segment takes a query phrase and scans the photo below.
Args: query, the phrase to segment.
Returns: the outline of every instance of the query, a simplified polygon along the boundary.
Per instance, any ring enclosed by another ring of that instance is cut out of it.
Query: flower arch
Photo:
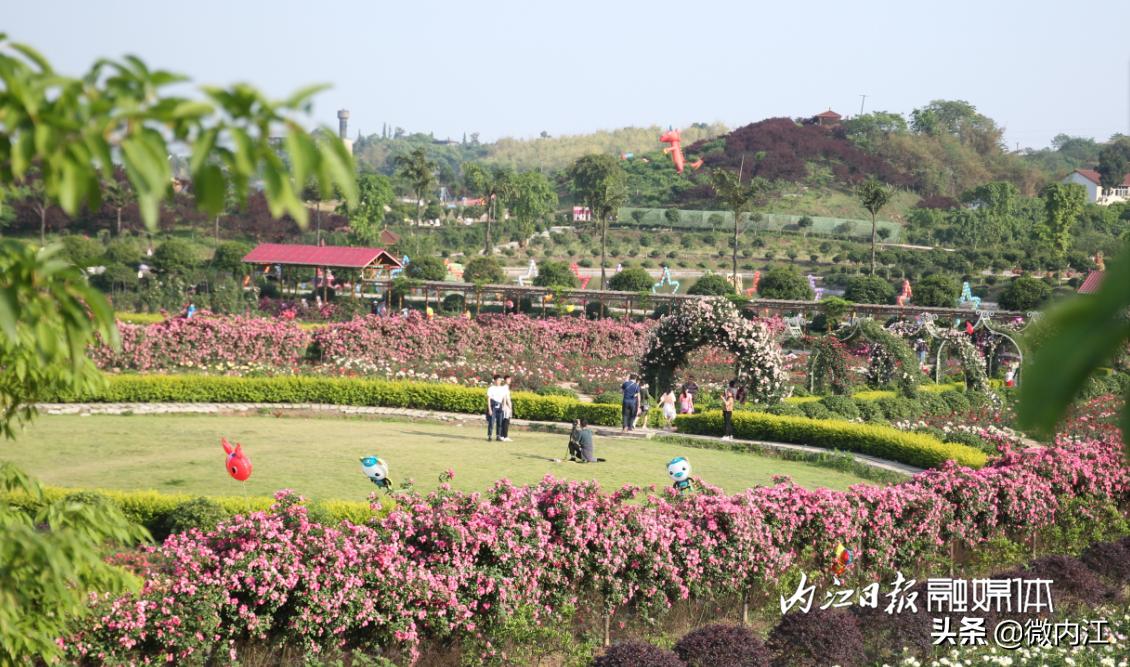
[[[854,330],[840,340],[847,341],[859,334],[872,344],[867,372],[867,381],[869,386],[876,388],[894,383],[902,396],[911,397],[916,395],[918,387],[923,377],[912,349],[903,338],[888,330],[872,319],[868,318],[857,321]]]
[[[716,346],[733,353],[737,360],[737,379],[746,389],[753,401],[771,403],[787,395],[788,391],[782,351],[771,329],[765,322],[748,320],[742,317],[734,305],[724,299],[705,299],[680,303],[653,331],[640,363],[641,377],[656,390],[671,386],[676,371],[686,363],[689,354],[702,346]]]
[[[824,393],[827,389],[836,395],[848,394],[850,381],[847,369],[847,352],[843,343],[833,333],[822,337],[810,337],[807,342],[810,351],[807,369],[809,384],[809,391],[813,393]]]

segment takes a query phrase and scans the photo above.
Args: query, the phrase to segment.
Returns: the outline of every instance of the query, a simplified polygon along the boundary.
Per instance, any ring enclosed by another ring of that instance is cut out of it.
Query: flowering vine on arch
[[[783,353],[770,326],[762,321],[753,321],[743,318],[733,304],[723,299],[704,299],[681,303],[654,328],[640,363],[641,377],[659,392],[671,387],[676,370],[685,364],[690,353],[703,346],[715,346],[733,353],[737,360],[737,381],[746,388],[751,401],[773,403],[788,394],[787,376],[784,367]]]

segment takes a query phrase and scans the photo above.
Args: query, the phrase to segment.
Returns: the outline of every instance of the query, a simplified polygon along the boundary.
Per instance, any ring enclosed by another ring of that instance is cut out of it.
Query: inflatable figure
[[[242,451],[241,444],[236,443],[234,447],[222,436],[221,443],[226,455],[226,459],[225,466],[229,475],[234,479],[238,481],[245,481],[252,475],[252,465],[250,461]]]
[[[359,459],[363,471],[370,480],[378,487],[391,492],[391,482],[388,477],[388,467],[387,463],[378,457],[370,456]]]
[[[674,482],[672,487],[681,493],[693,489],[694,482],[690,475],[692,471],[690,463],[683,457],[678,457],[669,462],[667,469],[669,475]]]
[[[660,136],[659,141],[662,143],[667,143],[671,145],[663,149],[664,154],[671,154],[672,161],[678,173],[683,173],[685,164],[685,157],[682,150],[681,143],[680,130],[669,130]],[[699,159],[689,165],[695,170],[699,169],[704,162]]]
[[[904,278],[901,292],[896,301],[898,306],[907,306],[912,296],[912,291],[910,281]]]
[[[620,155],[620,159],[623,160],[631,160],[634,158],[634,154],[631,152],[621,152]]]
[[[661,279],[652,286],[651,290],[654,295],[657,291],[665,285],[673,286],[671,294],[676,294],[680,286],[680,282],[672,279],[669,268],[670,267],[664,266],[663,273]]]
[[[401,268],[392,270],[390,273],[390,278],[394,279],[400,276],[410,263],[410,259],[408,255],[403,255],[401,262]]]

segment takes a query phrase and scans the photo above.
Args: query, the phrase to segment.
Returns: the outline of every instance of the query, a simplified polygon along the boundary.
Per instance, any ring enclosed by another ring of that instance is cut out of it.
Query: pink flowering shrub
[[[785,480],[730,496],[708,487],[700,494],[654,493],[628,486],[608,495],[592,482],[567,482],[548,477],[537,484],[519,487],[502,480],[485,494],[454,492],[446,484],[431,494],[402,493],[395,511],[366,525],[325,526],[311,523],[292,495],[282,491],[273,510],[232,518],[206,534],[196,530],[173,536],[139,560],[146,583],[140,593],[94,601],[94,614],[63,643],[72,658],[117,664],[149,657],[173,662],[202,659],[235,660],[242,642],[261,640],[289,645],[312,655],[328,649],[359,646],[412,660],[422,639],[453,640],[473,638],[490,653],[493,634],[517,610],[529,612],[538,623],[554,623],[558,610],[578,604],[599,604],[589,614],[633,612],[654,619],[681,599],[715,597],[773,587],[790,567],[825,569],[828,554],[841,542],[854,548],[858,573],[869,578],[900,570],[914,572],[946,552],[950,540],[978,543],[999,536],[1029,534],[1056,521],[1057,513],[1072,500],[1124,503],[1130,498],[1130,472],[1122,462],[1118,434],[1079,441],[1064,436],[1052,447],[1010,451],[979,471],[948,465],[889,487],[857,486],[846,492],[804,489]]]
[[[176,318],[149,325],[118,324],[122,342],[121,349],[117,354],[103,345],[90,349],[90,357],[103,369],[146,371],[178,370],[187,368],[217,371],[238,371],[256,368],[290,369],[302,362],[310,342],[310,335],[294,323],[271,319],[235,316],[231,317],[212,317]]]

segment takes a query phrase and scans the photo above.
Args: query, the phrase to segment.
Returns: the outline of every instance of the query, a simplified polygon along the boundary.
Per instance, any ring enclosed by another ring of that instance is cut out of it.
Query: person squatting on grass
[[[639,410],[640,390],[640,386],[637,382],[637,377],[634,373],[629,375],[626,381],[621,385],[622,397],[622,433],[626,431],[633,431],[635,420]]]

